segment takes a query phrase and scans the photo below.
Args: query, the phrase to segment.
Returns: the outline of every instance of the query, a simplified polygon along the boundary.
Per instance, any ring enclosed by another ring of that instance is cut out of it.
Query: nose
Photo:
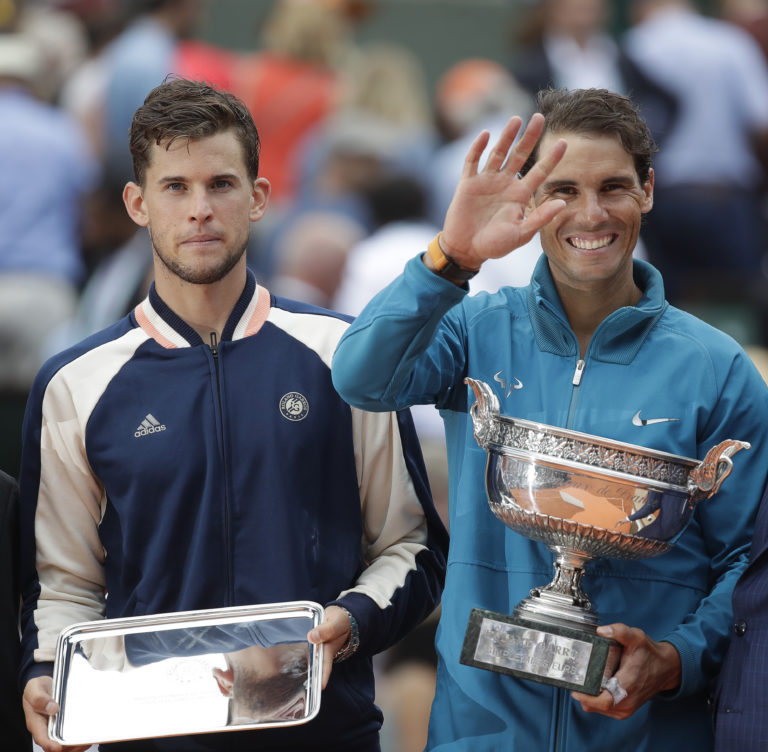
[[[212,218],[212,208],[207,191],[203,190],[195,190],[190,195],[189,219],[194,222],[204,223]]]
[[[599,193],[591,191],[584,191],[581,196],[581,201],[580,212],[586,221],[592,223],[596,223],[604,220],[607,214],[606,210],[603,204]]]

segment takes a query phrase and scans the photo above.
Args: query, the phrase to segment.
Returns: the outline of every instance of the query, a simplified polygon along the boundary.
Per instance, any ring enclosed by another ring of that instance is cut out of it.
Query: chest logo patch
[[[494,375],[493,380],[498,383],[499,383],[504,393],[504,397],[509,397],[514,390],[518,390],[523,388],[523,383],[518,378],[514,378],[514,380],[508,384],[503,376],[503,370],[500,370]]]
[[[646,426],[659,423],[670,422],[678,422],[680,418],[656,418],[644,419],[640,417],[641,411],[640,409],[633,417],[632,422],[635,426]]]
[[[309,404],[307,399],[300,393],[294,391],[286,393],[280,400],[279,407],[282,416],[293,422],[300,421],[307,417],[309,410]]]
[[[147,414],[147,415],[138,426],[134,434],[136,438],[160,432],[166,430],[166,426],[159,421],[151,414]]]

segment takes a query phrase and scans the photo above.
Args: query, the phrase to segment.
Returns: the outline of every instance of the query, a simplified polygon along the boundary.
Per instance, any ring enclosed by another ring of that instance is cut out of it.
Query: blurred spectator
[[[0,417],[4,423],[0,445],[0,467],[13,476],[17,473],[21,418],[28,388],[42,363],[44,342],[52,328],[73,315],[84,270],[80,249],[80,228],[83,197],[91,189],[97,173],[97,166],[86,145],[85,138],[73,122],[56,107],[37,99],[31,92],[39,77],[45,77],[44,59],[35,43],[22,34],[0,34],[0,162],[3,166],[0,181],[0,220],[4,228],[0,245],[0,347],[4,355],[0,360]]]
[[[177,72],[177,54],[180,41],[192,35],[202,17],[203,0],[134,0],[131,5],[135,14],[131,22],[105,49],[103,59],[107,71],[104,94],[104,164],[110,173],[124,176],[126,181],[132,179],[132,165],[127,144],[127,135],[133,115],[151,89],[162,82],[169,73]]]
[[[82,289],[73,317],[55,328],[46,342],[47,355],[51,356],[115,322],[131,311],[146,295],[153,277],[153,261],[151,243],[147,229],[137,227],[127,214],[122,197],[124,183],[105,176],[96,189],[86,198],[83,228],[83,249],[89,272],[86,283]]]
[[[718,4],[720,16],[723,20],[733,23],[748,32],[760,46],[766,59],[768,60],[768,0],[719,0]]]
[[[306,143],[302,156],[304,167],[302,189],[325,196],[363,191],[385,172],[405,172],[420,180],[437,140],[426,77],[420,60],[406,48],[394,43],[372,42],[357,47],[346,55],[341,73],[342,90],[340,102],[335,110]]]
[[[705,17],[688,0],[638,0],[632,5],[636,22],[623,39],[626,51],[646,73],[675,94],[680,104],[678,116],[655,162],[655,203],[642,233],[650,260],[663,273],[668,300],[683,306],[697,297],[713,300],[746,300],[754,283],[760,282],[767,237],[760,204],[766,174],[756,153],[756,144],[768,138],[768,67],[758,46],[746,32],[722,20]]]
[[[630,95],[641,111],[657,142],[661,143],[675,117],[677,105],[675,97],[662,86],[644,73],[616,42],[608,28],[612,5],[605,0],[539,0],[530,10],[525,22],[521,24],[517,42],[518,51],[514,59],[512,69],[519,83],[532,95],[545,88],[602,88]]]
[[[259,38],[261,49],[256,53],[242,56],[233,69],[232,91],[242,99],[252,113],[260,135],[262,146],[260,170],[270,181],[272,188],[271,201],[282,202],[292,199],[296,190],[297,168],[297,149],[308,132],[324,120],[337,104],[339,89],[337,68],[347,43],[347,20],[341,13],[320,3],[303,0],[277,0],[264,21]]]
[[[340,285],[333,302],[333,309],[352,315],[357,315],[371,298],[400,273],[406,261],[424,250],[440,229],[426,219],[426,197],[422,185],[408,175],[394,174],[382,177],[364,192],[374,227],[372,232],[353,246],[346,261]]]
[[[327,308],[332,307],[333,300],[340,283],[349,251],[365,233],[365,227],[347,215],[338,212],[317,210],[305,212],[297,217],[280,237],[276,252],[276,272],[269,283],[270,292]]]
[[[281,205],[279,213],[273,210],[269,221],[258,223],[255,253],[248,258],[262,277],[273,277],[278,263],[277,254],[281,236],[303,212],[319,210],[341,212],[370,229],[369,212],[365,198],[367,190],[384,176],[393,172],[404,171],[421,181],[428,157],[434,147],[435,135],[425,78],[420,62],[412,53],[399,45],[374,43],[346,50],[341,71],[342,95],[333,112],[306,136],[298,158],[299,169],[298,192],[292,201]],[[262,174],[269,179],[270,175],[265,168]]]
[[[89,40],[86,28],[80,17],[68,8],[66,0],[12,0],[20,7],[17,30],[36,42],[44,57],[44,67],[47,73],[38,83],[37,93],[40,98],[52,102],[58,102],[61,87],[68,78],[88,56],[89,48]]]
[[[60,88],[58,101],[62,108],[78,122],[88,138],[93,152],[100,160],[104,152],[104,138],[103,107],[108,77],[108,67],[102,54],[107,45],[124,29],[127,20],[123,2],[113,2],[109,0],[74,0],[70,5],[74,12],[79,11],[88,40],[88,54],[64,80]]]

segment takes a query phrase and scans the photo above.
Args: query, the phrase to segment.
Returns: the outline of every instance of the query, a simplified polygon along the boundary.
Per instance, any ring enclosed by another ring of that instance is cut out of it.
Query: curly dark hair
[[[652,165],[652,155],[658,150],[653,137],[638,109],[629,97],[598,88],[570,90],[563,88],[556,89],[550,88],[538,92],[536,110],[545,116],[544,133],[600,135],[617,136],[628,154],[632,156],[641,185],[649,179]],[[541,138],[520,172],[526,174],[538,158]]]
[[[132,155],[135,180],[140,185],[144,184],[146,170],[149,165],[152,146],[162,144],[167,148],[179,138],[191,140],[207,137],[230,129],[234,130],[243,149],[246,166],[250,179],[255,180],[258,176],[260,142],[257,130],[250,113],[246,106],[233,94],[213,87],[203,82],[176,77],[170,77],[148,94],[143,104],[134,115],[130,130],[130,150]]]

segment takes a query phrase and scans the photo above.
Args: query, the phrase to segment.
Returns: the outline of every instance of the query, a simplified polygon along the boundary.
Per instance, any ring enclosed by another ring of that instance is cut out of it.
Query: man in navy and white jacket
[[[333,360],[333,381],[345,399],[363,409],[396,409],[410,404],[433,403],[440,407],[446,430],[451,486],[449,503],[451,547],[436,643],[439,664],[427,749],[457,752],[570,752],[711,750],[714,742],[707,697],[725,650],[732,621],[731,592],[746,563],[751,533],[768,466],[768,388],[744,351],[729,336],[665,302],[662,276],[650,265],[632,258],[643,218],[653,205],[652,138],[634,106],[626,97],[595,89],[542,91],[538,112],[517,142],[520,118],[512,119],[481,167],[480,159],[490,137],[485,132],[471,147],[442,232],[424,254],[410,259],[402,275],[372,300],[343,336]],[[551,575],[553,554],[543,545],[505,527],[491,514],[484,486],[485,453],[474,438],[466,376],[492,385],[502,413],[698,459],[721,440],[738,439],[753,445],[734,460],[734,470],[716,496],[697,505],[691,521],[674,548],[659,557],[633,561],[600,558],[587,567],[588,592],[603,623],[599,633],[620,643],[624,652],[614,678],[627,694],[606,689],[594,697],[460,664],[460,654],[472,607],[506,613]],[[513,251],[539,232],[544,252],[527,287],[468,296],[465,281],[485,262]]]
[[[417,442],[408,413],[369,413],[349,407],[335,392],[330,378],[330,357],[348,322],[327,311],[271,296],[247,270],[244,253],[251,224],[263,216],[269,195],[269,181],[258,177],[258,135],[246,107],[231,95],[191,81],[171,80],[154,89],[135,115],[130,134],[136,181],[127,184],[123,197],[130,217],[149,231],[154,249],[155,282],[146,299],[122,321],[51,359],[40,372],[31,393],[25,422],[21,496],[23,616],[22,682],[28,727],[46,752],[60,749],[46,734],[47,715],[55,711],[50,677],[57,634],[67,625],[93,619],[294,600],[315,600],[326,607],[326,619],[308,637],[325,645],[324,689],[319,716],[303,726],[115,744],[115,750],[378,750],[381,715],[375,704],[371,656],[397,641],[435,608],[442,590],[448,536],[432,504]]]

